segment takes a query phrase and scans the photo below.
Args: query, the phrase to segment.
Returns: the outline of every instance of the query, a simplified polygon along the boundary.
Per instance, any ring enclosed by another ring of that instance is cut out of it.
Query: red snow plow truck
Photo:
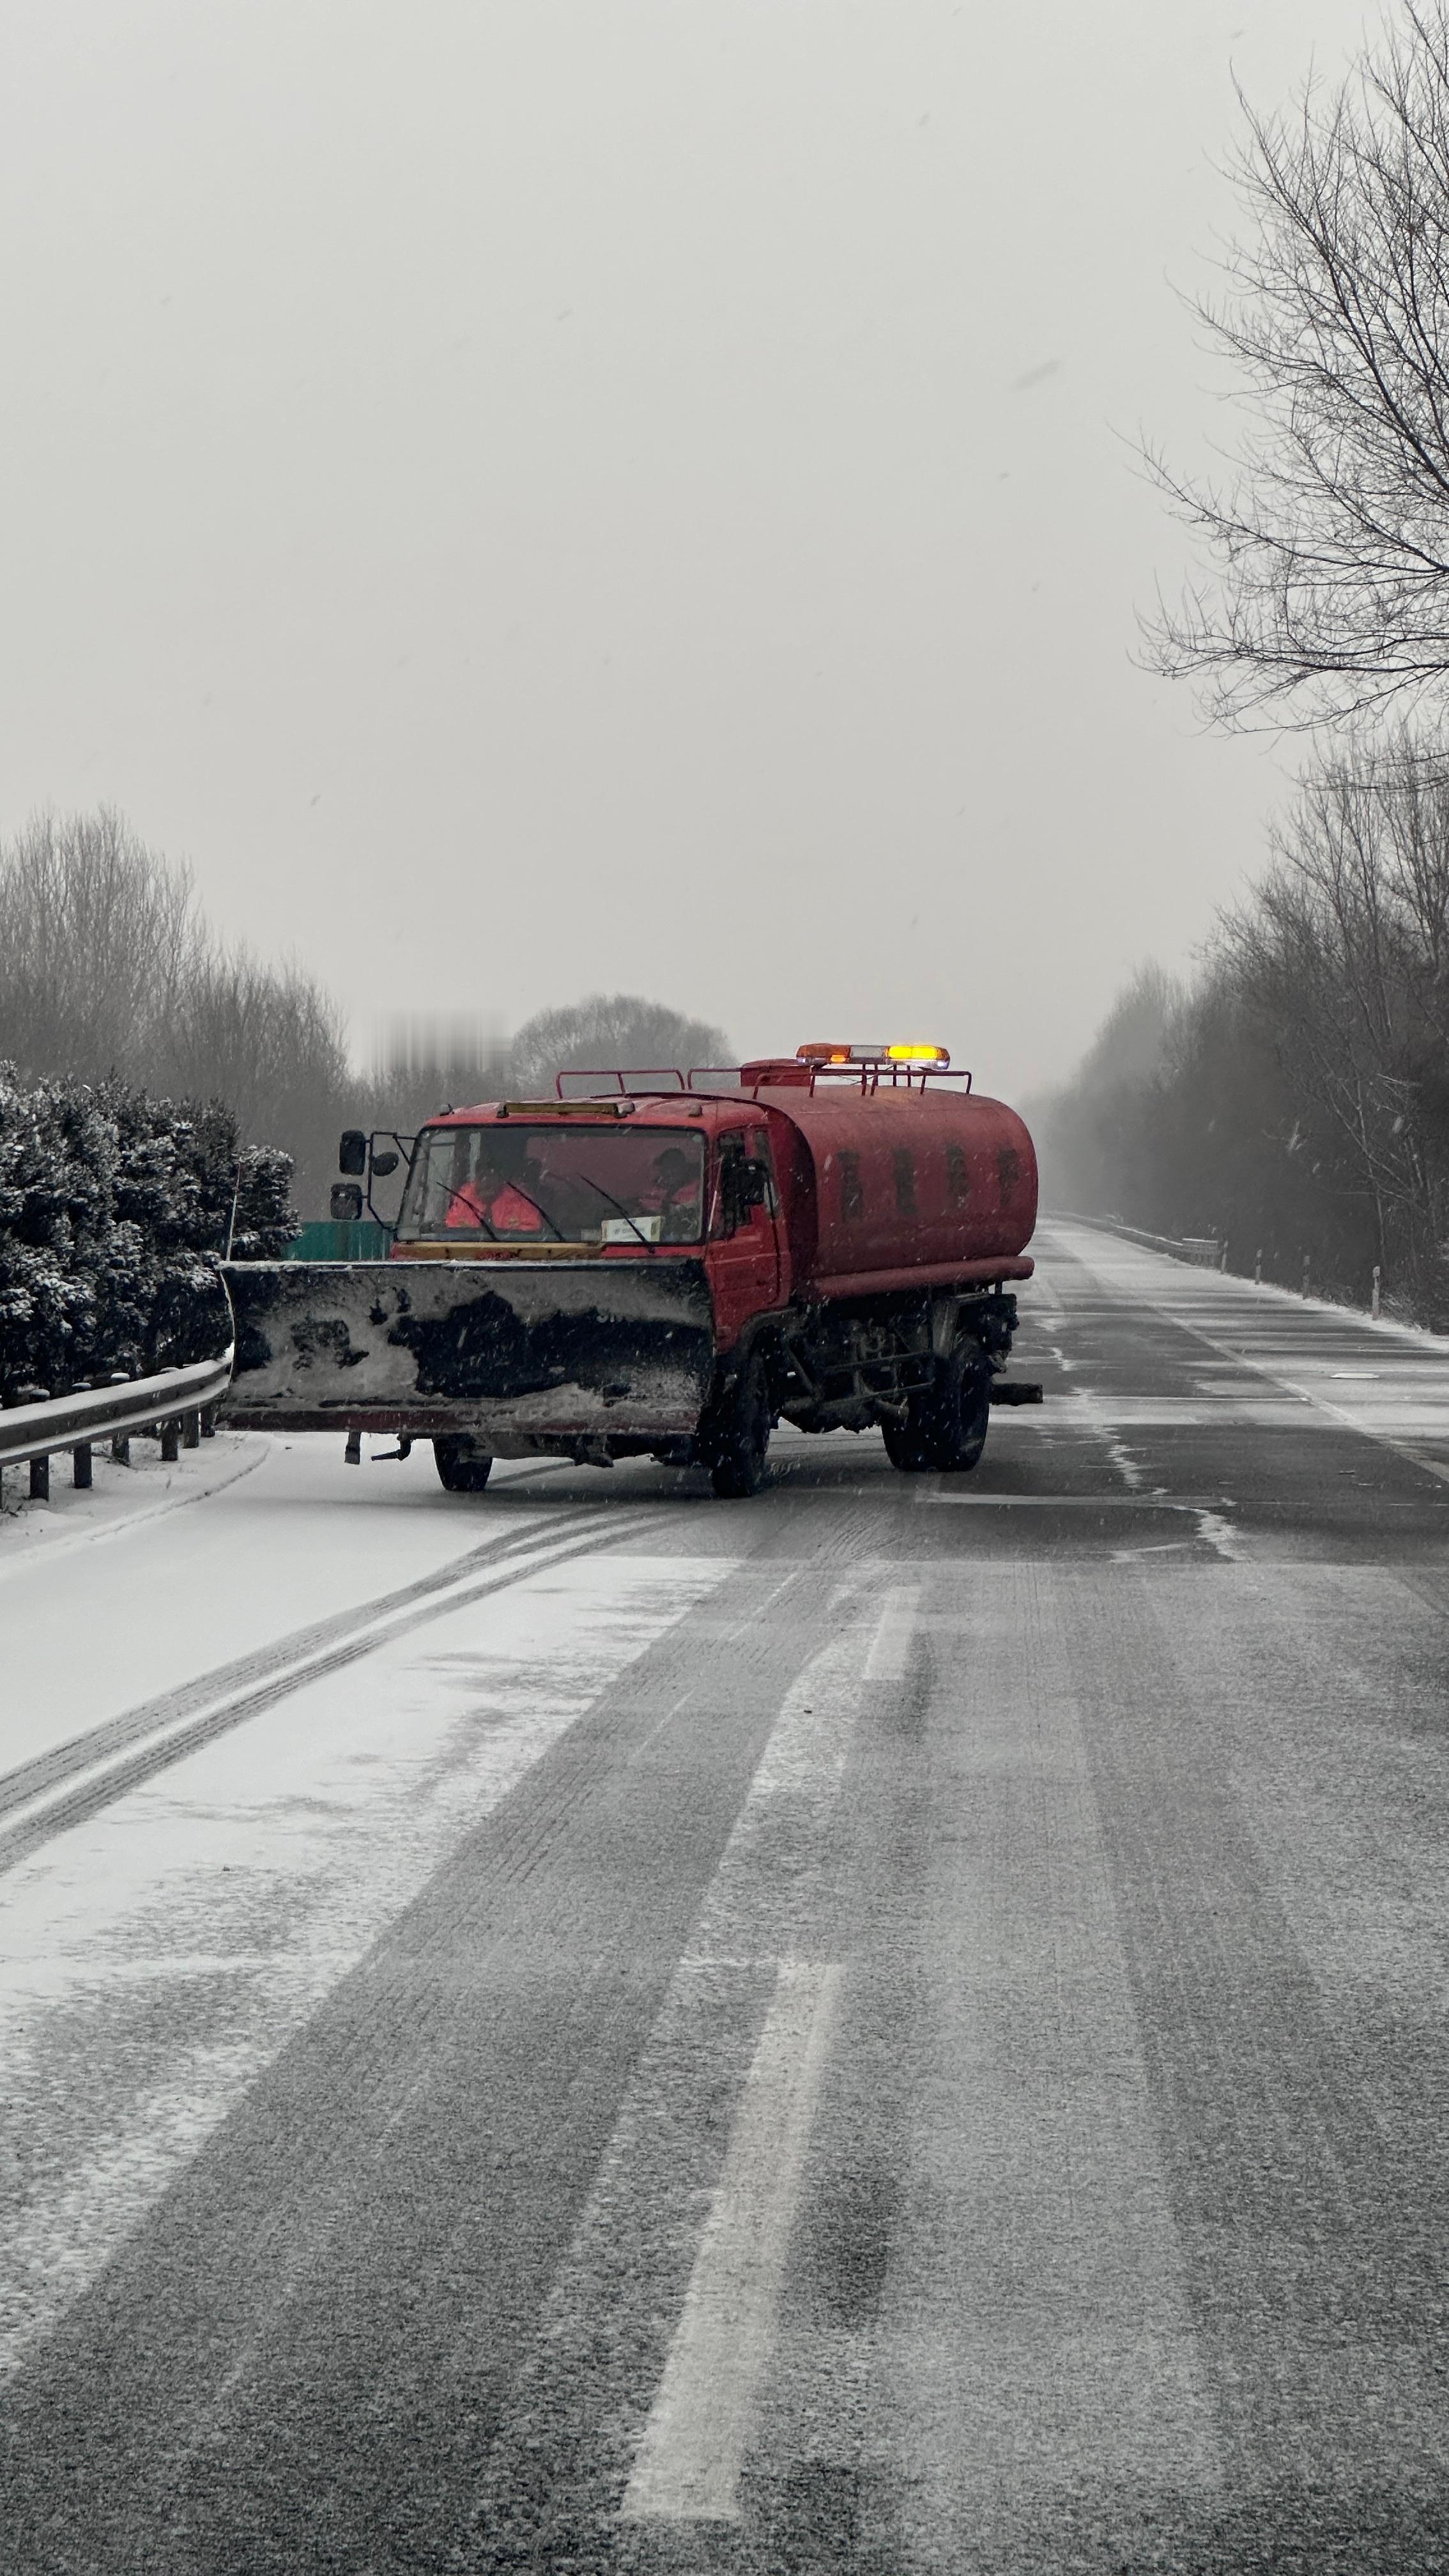
[[[226,1264],[235,1325],[235,1369],[223,1416],[238,1427],[345,1430],[353,1459],[363,1432],[432,1439],[440,1479],[450,1491],[482,1488],[495,1457],[551,1455],[604,1466],[634,1454],[707,1469],[717,1495],[747,1496],[761,1487],[771,1427],[782,1418],[807,1432],[880,1426],[891,1461],[903,1471],[968,1470],[982,1454],[992,1401],[1039,1401],[1041,1389],[1002,1377],[1017,1320],[1012,1284],[1029,1277],[1038,1183],[1031,1136],[1010,1107],[975,1093],[941,1047],[815,1045],[727,1070],[559,1076],[554,1098],[450,1110],[406,1141],[407,1177],[386,1261]],[[388,1140],[347,1133],[333,1215],[356,1218],[377,1177],[398,1166]]]

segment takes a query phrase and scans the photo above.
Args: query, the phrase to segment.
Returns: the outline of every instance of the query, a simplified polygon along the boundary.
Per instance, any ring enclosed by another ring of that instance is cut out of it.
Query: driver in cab
[[[701,1203],[701,1160],[672,1145],[663,1149],[655,1158],[651,1168],[649,1184],[639,1202],[641,1214],[653,1214],[659,1217],[659,1239],[667,1242],[693,1241],[699,1236]]]

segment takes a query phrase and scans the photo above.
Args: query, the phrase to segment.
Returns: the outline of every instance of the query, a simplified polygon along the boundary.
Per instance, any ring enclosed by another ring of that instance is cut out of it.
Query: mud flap
[[[662,1257],[648,1262],[391,1262],[371,1264],[230,1264],[223,1271],[235,1318],[236,1371],[221,1413],[232,1425],[279,1431],[357,1427],[428,1435],[465,1433],[502,1456],[555,1442],[692,1437],[709,1389],[714,1359],[710,1296],[701,1262]]]

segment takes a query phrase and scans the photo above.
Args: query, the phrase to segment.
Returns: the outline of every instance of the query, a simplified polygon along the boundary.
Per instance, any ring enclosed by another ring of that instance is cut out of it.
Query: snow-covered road
[[[52,1549],[4,1595],[7,1699],[0,1772],[0,2036],[14,2193],[0,2231],[0,2377],[74,2296],[296,2027],[415,1894],[453,1843],[493,1807],[620,1670],[718,1581],[731,1560],[648,1552],[660,1511],[550,1498],[539,1471],[501,1470],[486,1523],[435,1486],[429,1455],[348,1474],[335,1441],[225,1443],[205,1508],[143,1521],[84,1554]]]
[[[768,1492],[736,1506],[658,1468],[502,1470],[483,1496],[444,1496],[427,1456],[347,1470],[336,1441],[226,1444],[137,1481],[124,1527],[115,1486],[0,1525],[0,2569],[27,2576],[236,2576],[567,2568],[583,2576],[773,2576],[782,2567],[878,2576],[1418,2571],[1449,2563],[1449,1644],[1449,1348],[1061,1226],[1047,1232],[1019,1356],[1047,1403],[997,1419],[974,1475],[897,1477],[877,1440],[779,1438]]]

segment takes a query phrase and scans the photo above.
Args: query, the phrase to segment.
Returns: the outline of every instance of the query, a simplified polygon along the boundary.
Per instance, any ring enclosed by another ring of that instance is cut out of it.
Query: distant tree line
[[[296,966],[272,967],[218,940],[201,915],[190,872],[149,848],[113,808],[87,814],[35,816],[0,852],[0,1055],[30,1079],[123,1084],[173,1102],[223,1102],[243,1142],[282,1148],[292,1157],[301,1189],[314,1188],[336,1152],[332,1129],[351,1080],[341,1016],[317,982]]]
[[[460,1018],[431,1014],[398,1024],[378,1060],[367,1093],[355,1095],[369,1111],[355,1123],[413,1131],[440,1109],[505,1096],[533,1099],[552,1095],[557,1074],[590,1070],[658,1071],[729,1062],[730,1040],[720,1028],[634,994],[595,994],[571,1005],[545,1009],[522,1024],[511,1040]]]
[[[89,814],[35,816],[0,852],[0,1055],[22,1079],[127,1085],[169,1102],[222,1104],[243,1143],[281,1149],[293,1160],[295,1202],[304,1215],[323,1212],[344,1125],[413,1130],[437,1110],[512,1091],[529,1097],[551,1089],[556,1072],[571,1066],[635,1067],[726,1060],[730,1043],[722,1030],[637,996],[601,994],[535,1015],[509,1040],[474,1023],[433,1016],[401,1026],[370,1070],[350,1060],[344,1016],[320,982],[295,963],[276,967],[218,939],[202,916],[190,871],[147,846],[113,808]]]
[[[1434,1322],[1449,1318],[1449,753],[1406,730],[1319,756],[1259,884],[1218,926],[1196,981],[1180,986],[1148,966],[1119,998],[1072,1082],[1038,1109],[1047,1197],[1059,1207],[1113,1215],[1149,1231],[1224,1237],[1232,1269],[1250,1272],[1261,1249],[1266,1276],[1297,1284],[1305,1255],[1318,1287],[1363,1303],[1376,1265],[1391,1303]]]

